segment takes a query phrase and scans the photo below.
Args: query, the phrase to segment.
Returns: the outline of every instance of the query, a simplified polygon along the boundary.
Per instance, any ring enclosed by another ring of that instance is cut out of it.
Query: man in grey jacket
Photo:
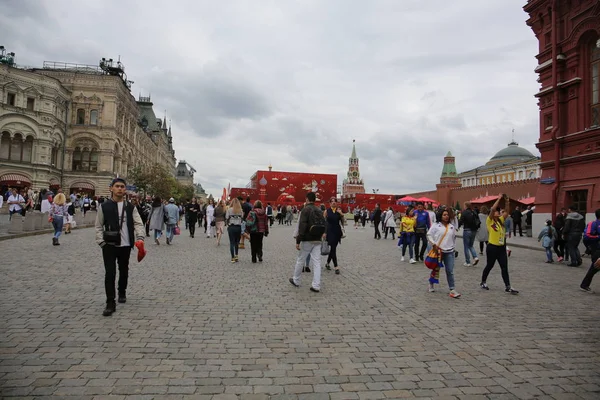
[[[172,243],[174,236],[175,227],[178,226],[180,217],[179,209],[175,202],[174,198],[170,198],[168,203],[164,208],[166,216],[166,242],[168,246]]]
[[[570,263],[566,265],[573,268],[582,265],[582,258],[578,247],[581,241],[583,233],[585,229],[585,220],[583,216],[577,212],[576,206],[573,205],[568,208],[568,213],[565,221],[565,225],[563,231],[563,235],[567,243],[567,250],[570,256]]]
[[[118,303],[126,303],[126,292],[128,281],[128,269],[130,254],[135,242],[136,246],[143,248],[145,234],[143,222],[136,208],[129,202],[124,199],[126,188],[126,181],[121,178],[114,178],[110,186],[112,196],[111,200],[106,201],[98,208],[95,226],[97,243],[102,249],[103,258],[105,269],[105,277],[106,307],[103,312],[103,316],[110,316],[116,311],[115,292],[116,269],[118,262],[119,270],[118,293]]]

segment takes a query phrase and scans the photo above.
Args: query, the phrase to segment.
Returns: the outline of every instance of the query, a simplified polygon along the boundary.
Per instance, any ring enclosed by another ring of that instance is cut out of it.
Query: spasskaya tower
[[[355,140],[353,140],[353,147],[351,156],[349,160],[349,165],[347,175],[343,182],[342,195],[346,195],[360,193],[365,193],[364,183],[360,176],[359,165],[359,160],[357,156],[355,144]]]

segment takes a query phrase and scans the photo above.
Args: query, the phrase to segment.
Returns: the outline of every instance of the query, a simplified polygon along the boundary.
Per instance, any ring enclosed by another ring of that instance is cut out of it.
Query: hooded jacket
[[[256,216],[256,220],[255,222],[257,229],[254,233],[261,233],[265,234],[265,237],[269,232],[269,228],[268,221],[265,210],[261,208],[254,208],[250,211],[253,212]]]
[[[584,217],[580,214],[576,212],[572,212],[567,215],[565,222],[565,225],[563,231],[563,235],[566,236],[572,235],[575,236],[579,235],[579,236],[583,235],[585,228],[585,221]]]

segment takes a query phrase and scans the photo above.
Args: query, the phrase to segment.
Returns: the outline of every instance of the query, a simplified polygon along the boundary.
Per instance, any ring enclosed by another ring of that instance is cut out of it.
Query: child
[[[557,238],[557,234],[556,229],[552,225],[552,221],[547,219],[546,225],[541,231],[538,237],[538,242],[542,241],[542,245],[545,249],[547,257],[546,263],[553,263],[552,250],[553,245],[556,238]]]

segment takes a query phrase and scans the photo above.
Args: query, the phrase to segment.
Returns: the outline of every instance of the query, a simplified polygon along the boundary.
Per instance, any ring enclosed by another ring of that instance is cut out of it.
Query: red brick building
[[[540,89],[536,96],[540,110],[540,136],[537,146],[541,153],[541,179],[536,195],[536,213],[534,217],[534,231],[549,217],[565,206],[575,204],[581,213],[586,213],[589,221],[595,209],[600,208],[600,0],[530,0],[523,8],[529,15],[527,23],[532,29],[539,42],[538,66],[535,70],[539,75]]]

